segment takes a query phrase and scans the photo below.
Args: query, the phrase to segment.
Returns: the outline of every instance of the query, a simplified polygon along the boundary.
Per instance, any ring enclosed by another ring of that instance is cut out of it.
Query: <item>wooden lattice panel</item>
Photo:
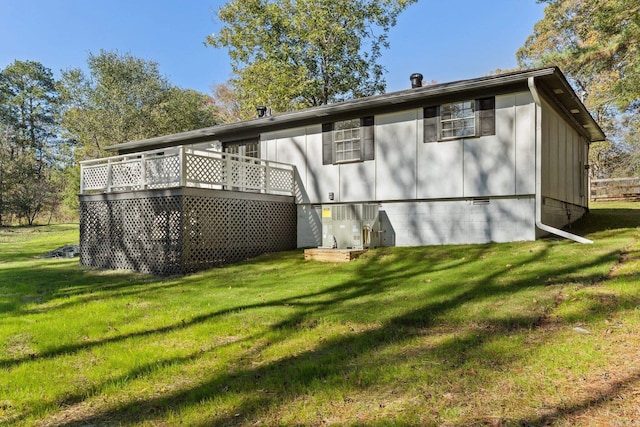
[[[84,265],[100,268],[133,270],[161,275],[182,274],[239,261],[265,253],[292,249],[296,247],[296,208],[293,202],[269,200],[267,195],[263,201],[256,194],[252,197],[219,197],[215,191],[204,195],[196,195],[173,191],[170,195],[153,197],[156,191],[126,193],[132,197],[119,196],[96,198],[81,196],[81,213],[80,224],[81,240],[80,261]]]
[[[80,260],[82,264],[98,268],[131,270],[162,275],[180,274],[182,254],[180,229],[181,211],[181,196],[147,198],[121,199],[81,202],[81,212],[80,225],[81,239]]]
[[[259,189],[264,188],[264,167],[260,165],[256,165],[245,162],[232,161],[230,169],[231,176],[230,185],[245,189]]]
[[[292,191],[294,187],[293,176],[290,170],[288,170],[277,168],[270,168],[270,173],[269,180],[270,189],[278,191]]]
[[[292,249],[296,247],[296,210],[294,204],[264,200],[252,200],[229,198],[188,197],[184,198],[184,233],[183,238],[184,272],[189,272],[239,261],[265,253]]]
[[[87,190],[100,189],[104,189],[107,187],[108,177],[108,169],[107,165],[99,165],[99,166],[86,167],[83,171],[84,188]]]
[[[204,156],[191,155],[187,157],[187,181],[211,183],[217,184],[225,182],[224,176],[225,160]]]
[[[145,160],[145,173],[147,188],[161,188],[179,184],[180,180],[180,161],[178,156],[174,156],[170,157],[150,158]]]
[[[112,187],[126,187],[138,185],[142,180],[142,167],[140,162],[126,162],[121,163],[112,164]]]

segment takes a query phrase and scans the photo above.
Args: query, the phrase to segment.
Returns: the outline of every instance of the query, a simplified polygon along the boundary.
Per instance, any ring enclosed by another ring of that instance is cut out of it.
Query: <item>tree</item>
[[[574,77],[597,76],[598,84],[615,97],[615,104],[624,111],[640,99],[640,4],[634,0],[602,0],[598,1],[578,0],[539,0],[547,4],[544,18],[535,25],[533,33],[518,52],[518,57],[521,65],[556,63]],[[593,89],[587,80],[581,90]],[[582,78],[576,81],[581,86]]]
[[[633,132],[634,122],[629,116],[635,116],[640,108],[640,5],[634,0],[538,0],[547,4],[544,18],[535,25],[534,31],[517,54],[520,65],[526,67],[553,65],[560,66],[583,99],[587,107],[609,137],[610,141],[594,144],[591,151],[592,177],[605,177],[624,174],[639,167],[629,163],[634,159],[640,159],[635,150],[640,148],[632,139],[638,135],[637,128]]]
[[[18,217],[32,224],[36,217],[59,196],[60,191],[52,185],[51,177],[53,172],[63,160],[65,141],[59,137],[60,131],[58,125],[60,107],[58,94],[51,70],[34,61],[15,61],[0,72],[0,128],[2,133],[0,143],[0,212]]]
[[[214,100],[220,119],[222,123],[230,123],[249,119],[255,117],[256,113],[255,109],[251,110],[243,110],[240,98],[233,86],[233,82],[230,81],[226,83],[215,85],[213,89],[214,91]]]
[[[157,63],[114,52],[101,51],[98,55],[90,54],[88,58],[89,76],[85,75],[80,69],[73,69],[63,72],[60,88],[66,107],[63,118],[63,126],[78,143],[78,160],[105,156],[104,148],[110,145],[172,133],[191,130],[213,125],[218,121],[211,97],[192,90],[184,90],[170,85],[167,79],[160,74]]]
[[[410,4],[417,0],[232,0],[218,10],[218,17],[225,25],[219,33],[207,37],[206,42],[215,47],[228,49],[235,77],[231,80],[246,113],[254,112],[257,105],[266,105],[276,111],[286,111],[380,93],[384,90],[383,68],[378,62],[382,49],[388,47],[387,34],[390,28],[395,25],[397,16]]]

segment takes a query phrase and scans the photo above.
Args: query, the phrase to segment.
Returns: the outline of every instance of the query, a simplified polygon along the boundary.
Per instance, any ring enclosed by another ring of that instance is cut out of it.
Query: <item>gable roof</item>
[[[575,93],[558,66],[529,70],[425,86],[331,104],[259,118],[227,124],[218,125],[201,129],[118,144],[105,149],[127,153],[171,146],[211,141],[218,139],[240,139],[258,135],[264,132],[339,120],[350,117],[377,114],[439,103],[462,95],[469,97],[489,93],[504,93],[516,90],[528,91],[527,82],[531,76],[548,99],[555,101],[556,106],[565,113],[566,117],[574,121],[576,126],[590,142],[600,141],[606,138],[604,133]]]

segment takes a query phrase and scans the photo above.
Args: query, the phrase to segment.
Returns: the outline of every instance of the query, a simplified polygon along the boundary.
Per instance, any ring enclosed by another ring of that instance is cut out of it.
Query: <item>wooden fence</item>
[[[605,201],[628,200],[640,200],[640,177],[628,177],[626,178],[594,179],[590,180],[590,197],[591,201]]]

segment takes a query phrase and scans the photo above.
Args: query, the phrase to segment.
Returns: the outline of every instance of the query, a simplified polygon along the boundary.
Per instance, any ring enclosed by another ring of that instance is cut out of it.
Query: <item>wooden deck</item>
[[[305,249],[304,254],[305,260],[312,260],[324,262],[349,262],[356,259],[368,250],[364,249],[342,249],[320,248],[313,248],[311,249]]]

